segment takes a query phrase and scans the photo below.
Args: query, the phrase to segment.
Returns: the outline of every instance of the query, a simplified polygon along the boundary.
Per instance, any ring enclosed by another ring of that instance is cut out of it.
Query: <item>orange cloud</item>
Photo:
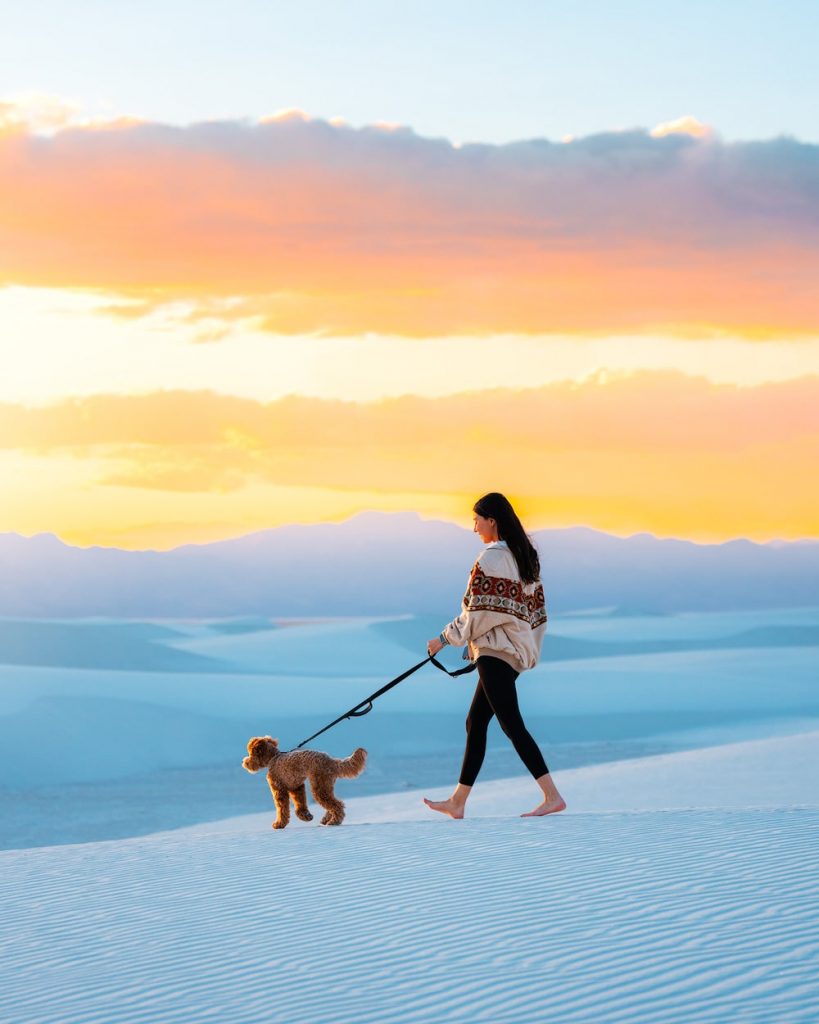
[[[391,508],[407,492],[423,496],[425,507],[450,512],[455,502],[467,507],[478,490],[500,489],[516,495],[540,526],[586,524],[615,531],[649,530],[664,535],[722,538],[740,535],[755,538],[815,536],[818,532],[819,481],[812,469],[819,458],[819,376],[750,388],[717,385],[676,373],[646,371],[605,381],[565,382],[527,391],[495,390],[435,399],[409,397],[364,403],[290,397],[266,404],[207,392],[164,392],[139,396],[97,396],[40,407],[0,406],[0,447],[46,458],[72,456],[98,470],[92,490],[130,489],[159,496],[230,495],[240,501],[244,489],[262,486],[336,494],[349,513],[350,494],[375,493]],[[257,525],[259,509],[248,499],[247,517]]]
[[[413,336],[504,333],[662,331],[684,336],[730,331],[749,338],[817,333],[819,321],[815,284],[819,270],[819,202],[815,187],[819,147],[784,138],[754,143],[725,143],[710,134],[693,138],[694,122],[592,136],[561,143],[539,140],[496,146],[422,138],[402,127],[355,129],[289,112],[257,123],[211,121],[182,128],[133,122],[65,128],[44,139],[17,125],[0,139],[0,283],[91,289],[113,293],[112,311],[129,315],[180,299],[206,305],[234,299],[220,314],[225,321],[249,317],[269,330],[284,333],[356,334],[368,331]]]
[[[650,133],[653,137],[660,137],[671,134],[686,134],[697,138],[706,137],[712,133],[712,129],[691,115],[687,115],[671,121],[659,123]]]

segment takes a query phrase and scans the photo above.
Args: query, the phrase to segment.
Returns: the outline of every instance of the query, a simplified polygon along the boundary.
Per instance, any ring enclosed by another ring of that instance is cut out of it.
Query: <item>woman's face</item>
[[[486,518],[474,512],[473,517],[473,531],[478,533],[484,543],[487,543],[498,540],[496,521],[491,518]]]

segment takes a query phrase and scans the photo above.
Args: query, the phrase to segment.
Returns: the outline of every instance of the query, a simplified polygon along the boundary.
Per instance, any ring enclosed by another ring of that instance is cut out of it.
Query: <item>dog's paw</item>
[[[285,828],[287,823],[283,822],[275,821],[277,822],[273,822],[271,827],[274,829],[281,829]]]
[[[313,816],[311,812],[307,811],[297,812],[297,817],[304,821],[309,821],[313,820]]]

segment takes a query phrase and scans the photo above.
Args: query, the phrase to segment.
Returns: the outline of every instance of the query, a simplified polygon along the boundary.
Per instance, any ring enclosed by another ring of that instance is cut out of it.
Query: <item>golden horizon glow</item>
[[[819,338],[780,336],[752,342],[720,333],[706,339],[612,334],[602,338],[556,335],[449,336],[420,340],[397,336],[368,334],[354,337],[275,336],[241,324],[225,327],[218,318],[226,303],[214,303],[214,318],[185,305],[146,316],[111,315],[112,295],[33,288],[0,288],[0,356],[5,370],[0,376],[0,400],[34,406],[97,393],[134,394],[166,389],[208,390],[266,402],[288,394],[369,401],[409,394],[437,397],[494,387],[525,388],[572,380],[579,383],[602,374],[613,376],[642,370],[675,370],[716,383],[747,387],[819,373]]]
[[[75,543],[99,543],[107,538],[124,547],[175,546],[191,536],[215,539],[291,522],[336,520],[365,509],[413,510],[456,522],[480,492],[497,489],[515,495],[537,527],[585,524],[613,534],[648,532],[711,543],[740,536],[755,540],[810,538],[818,534],[819,478],[803,468],[819,464],[819,375],[742,390],[674,372],[642,373],[559,383],[527,391],[497,389],[435,399],[409,396],[368,403],[343,402],[292,396],[266,403],[206,392],[161,392],[139,396],[96,395],[37,408],[0,404],[0,482],[6,495],[3,527],[26,534],[47,530]]]

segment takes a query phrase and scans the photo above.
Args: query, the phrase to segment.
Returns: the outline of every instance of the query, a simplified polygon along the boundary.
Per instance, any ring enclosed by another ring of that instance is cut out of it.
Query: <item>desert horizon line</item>
[[[424,514],[412,509],[395,510],[361,509],[341,518],[321,519],[309,522],[295,521],[257,528],[205,541],[186,541],[167,547],[124,547],[116,544],[92,543],[82,544],[67,540],[54,530],[42,530],[27,534],[18,530],[0,530],[0,539],[11,537],[32,541],[41,538],[51,538],[65,547],[80,550],[104,549],[135,553],[152,553],[167,554],[185,547],[201,548],[240,541],[259,534],[298,529],[306,530],[324,527],[341,527],[363,517],[379,517],[384,519],[413,518],[423,523],[451,526],[466,533],[473,532],[456,519]],[[660,535],[647,529],[621,533],[579,523],[566,526],[536,526],[526,531],[530,535],[576,531],[585,531],[624,541],[644,536],[660,543],[668,541],[689,544],[698,547],[721,547],[728,544],[743,543],[759,547],[780,547],[819,544],[819,536],[788,538],[775,537],[762,541],[739,535],[716,541],[704,541],[678,535]],[[122,532],[127,533],[141,529],[139,524]],[[150,528],[160,527],[167,524],[141,524]]]

